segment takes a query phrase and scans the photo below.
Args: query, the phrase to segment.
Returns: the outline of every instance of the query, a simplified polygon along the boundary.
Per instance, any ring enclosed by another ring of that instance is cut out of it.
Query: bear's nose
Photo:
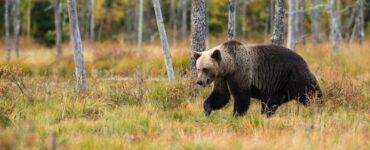
[[[201,85],[203,85],[203,81],[199,80],[196,82],[196,84]]]

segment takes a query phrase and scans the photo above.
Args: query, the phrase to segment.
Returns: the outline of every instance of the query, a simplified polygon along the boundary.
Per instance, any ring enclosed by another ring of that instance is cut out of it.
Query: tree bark
[[[182,21],[181,26],[181,35],[182,39],[187,39],[188,35],[187,37],[187,18],[188,4],[188,0],[182,0],[182,14],[181,23]]]
[[[271,34],[273,30],[274,26],[275,16],[275,0],[270,0],[269,10],[269,14],[268,27],[268,32]]]
[[[337,8],[335,7],[336,3],[336,0],[330,0],[328,5],[330,14],[330,37],[332,45],[333,50],[336,52],[338,52],[340,48],[342,37],[341,33],[341,29],[340,24],[341,24],[340,19],[340,15],[338,11],[336,10]]]
[[[236,8],[237,0],[229,0],[229,5],[228,22],[228,40],[234,40],[236,35]]]
[[[28,1],[27,0],[28,4],[26,15],[27,19],[26,20],[26,30],[27,40],[30,40],[31,36],[30,37],[31,29],[31,12],[33,5],[33,1],[29,0]]]
[[[355,8],[356,13],[355,18],[355,22],[352,33],[350,39],[350,45],[352,44],[356,37],[358,39],[360,44],[362,45],[364,40],[364,8],[364,1],[362,0],[358,0]]]
[[[176,18],[177,20],[176,13],[176,0],[171,0],[170,3],[170,22],[172,29],[172,41],[173,43],[176,42],[177,34],[177,22]]]
[[[60,58],[63,56],[62,45],[61,47],[62,38],[62,34],[61,17],[61,0],[55,0],[54,3],[54,12],[55,22],[56,38],[57,57]]]
[[[245,19],[247,19],[247,15],[246,14],[248,1],[244,0],[245,1],[241,1],[241,6],[242,8],[240,9],[242,18],[241,21],[242,34],[243,38],[245,38],[247,30],[247,23],[246,25],[247,20]],[[270,26],[268,26],[268,32],[270,32]]]
[[[78,24],[78,18],[77,11],[76,0],[68,0],[68,10],[70,26],[71,34],[71,38],[73,42],[74,52],[75,69],[75,73],[77,81],[77,87],[79,91],[87,91],[86,71],[85,70],[84,58],[83,51],[84,51]]]
[[[168,42],[164,24],[162,16],[161,7],[159,1],[160,0],[153,0],[153,5],[155,12],[157,24],[159,32],[164,54],[167,73],[167,74],[169,81],[173,81],[175,80],[175,76],[172,63],[172,59],[170,51],[169,43]]]
[[[142,42],[143,26],[143,0],[139,0],[138,21],[137,39],[137,54],[138,56],[141,55],[142,51]]]
[[[19,41],[20,25],[20,14],[19,7],[20,1],[18,0],[13,0],[13,14],[13,32],[13,47],[16,53],[16,57],[19,58],[20,54]]]
[[[191,43],[192,51],[195,51],[200,52],[205,51],[206,47],[206,43],[208,31],[208,27],[207,10],[207,1],[205,0],[195,0],[193,1],[192,2],[191,21],[192,42],[191,40]],[[191,60],[191,68],[194,72],[196,60],[192,55]]]
[[[305,0],[299,0],[295,3],[297,3],[297,16],[296,14],[297,18],[296,20],[297,22],[297,42],[303,42],[301,43],[305,44]]]
[[[9,22],[9,13],[10,9],[9,11],[11,4],[11,0],[5,0],[5,6],[4,19],[5,35],[6,52],[6,60],[9,61],[10,61],[11,57],[11,52],[10,39]]]
[[[285,23],[284,25],[285,7],[285,1],[283,0],[276,0],[275,3],[275,18],[273,31],[272,36],[272,43],[276,45],[283,45],[284,43],[284,36],[285,30],[284,32]]]
[[[287,44],[287,48],[292,49],[290,50],[295,50],[297,42],[297,9],[297,5],[296,0],[288,0],[289,11],[288,16],[288,27]]]
[[[94,15],[95,7],[95,0],[89,0],[88,3],[88,36],[90,41],[93,41],[94,39],[95,34],[94,30],[95,26],[94,18],[95,14]]]
[[[321,0],[313,0],[313,5],[314,9],[312,11],[312,26],[313,40],[313,44],[315,44],[315,45],[319,43],[321,39],[320,38],[320,22],[321,8],[319,8],[320,3],[321,5]]]

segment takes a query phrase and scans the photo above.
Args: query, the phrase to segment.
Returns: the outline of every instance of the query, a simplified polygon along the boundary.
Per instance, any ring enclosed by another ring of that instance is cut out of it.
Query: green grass
[[[77,93],[74,86],[73,64],[70,52],[62,61],[56,61],[52,51],[30,49],[23,52],[23,58],[9,62],[0,61],[0,149],[46,149],[51,147],[54,138],[58,148],[63,149],[369,149],[370,125],[370,59],[370,45],[356,46],[350,49],[344,49],[340,54],[333,54],[329,46],[325,44],[315,47],[311,45],[301,46],[299,52],[307,61],[319,80],[323,88],[325,96],[325,106],[319,107],[314,105],[307,107],[291,102],[282,106],[274,117],[268,118],[260,114],[260,105],[259,101],[253,101],[247,114],[243,117],[236,118],[232,116],[232,101],[226,108],[215,112],[208,118],[203,115],[203,102],[212,89],[210,88],[197,91],[192,90],[192,80],[188,74],[188,67],[189,49],[182,49],[182,46],[175,47],[173,54],[177,81],[170,83],[166,81],[166,76],[160,47],[144,47],[147,54],[144,61],[137,61],[133,51],[122,49],[125,45],[113,43],[109,46],[105,45],[95,45],[96,51],[91,51],[88,45],[86,53],[89,89],[87,93]],[[24,84],[23,93],[15,82],[20,82]],[[142,76],[137,76],[137,70],[139,65],[142,71]],[[32,56],[36,58],[26,58]]]

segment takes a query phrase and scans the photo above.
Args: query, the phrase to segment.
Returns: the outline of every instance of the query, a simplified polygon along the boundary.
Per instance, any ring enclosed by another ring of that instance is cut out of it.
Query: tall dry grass
[[[304,57],[317,77],[324,91],[325,103],[323,107],[314,106],[304,107],[294,102],[286,104],[279,109],[274,117],[267,118],[259,113],[260,105],[258,101],[253,102],[246,116],[238,118],[232,117],[232,102],[224,109],[215,112],[207,119],[203,114],[202,103],[210,92],[210,88],[198,91],[192,89],[192,80],[188,74],[190,50],[188,45],[184,43],[172,45],[172,53],[177,80],[172,83],[167,83],[161,48],[158,43],[144,45],[144,56],[136,59],[135,46],[121,42],[89,43],[85,46],[85,52],[89,86],[89,93],[76,93],[74,87],[72,50],[64,44],[65,56],[61,61],[56,59],[54,49],[31,44],[22,44],[22,57],[8,62],[0,60],[0,149],[46,149],[56,146],[61,149],[369,149],[370,101],[370,40],[363,45],[344,46],[341,52],[337,54],[333,53],[329,44],[325,43],[315,46],[310,44],[300,45],[298,53]],[[5,56],[2,50],[0,57]],[[211,46],[218,43],[211,42]]]

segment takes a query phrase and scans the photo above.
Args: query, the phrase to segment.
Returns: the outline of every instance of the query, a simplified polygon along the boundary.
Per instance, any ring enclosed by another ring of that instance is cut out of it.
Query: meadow
[[[328,43],[299,45],[297,52],[303,56],[318,79],[324,92],[324,106],[313,105],[305,107],[295,102],[291,102],[282,106],[273,117],[268,118],[260,114],[260,103],[254,100],[246,116],[236,118],[232,116],[232,102],[226,108],[215,112],[209,117],[203,115],[203,101],[211,91],[211,87],[197,91],[192,88],[194,82],[189,69],[190,45],[185,43],[172,45],[172,54],[176,76],[176,82],[167,82],[160,43],[144,44],[144,55],[140,58],[136,58],[135,45],[121,42],[85,43],[85,55],[88,77],[88,92],[82,93],[75,90],[74,66],[71,45],[63,45],[65,53],[63,59],[57,59],[55,49],[25,42],[21,46],[21,58],[8,62],[4,60],[4,51],[0,51],[0,149],[165,149],[354,149],[370,149],[370,40],[363,45],[344,45],[339,53],[334,53]],[[219,43],[212,40],[210,47]],[[4,49],[4,44],[0,44],[0,49]]]

